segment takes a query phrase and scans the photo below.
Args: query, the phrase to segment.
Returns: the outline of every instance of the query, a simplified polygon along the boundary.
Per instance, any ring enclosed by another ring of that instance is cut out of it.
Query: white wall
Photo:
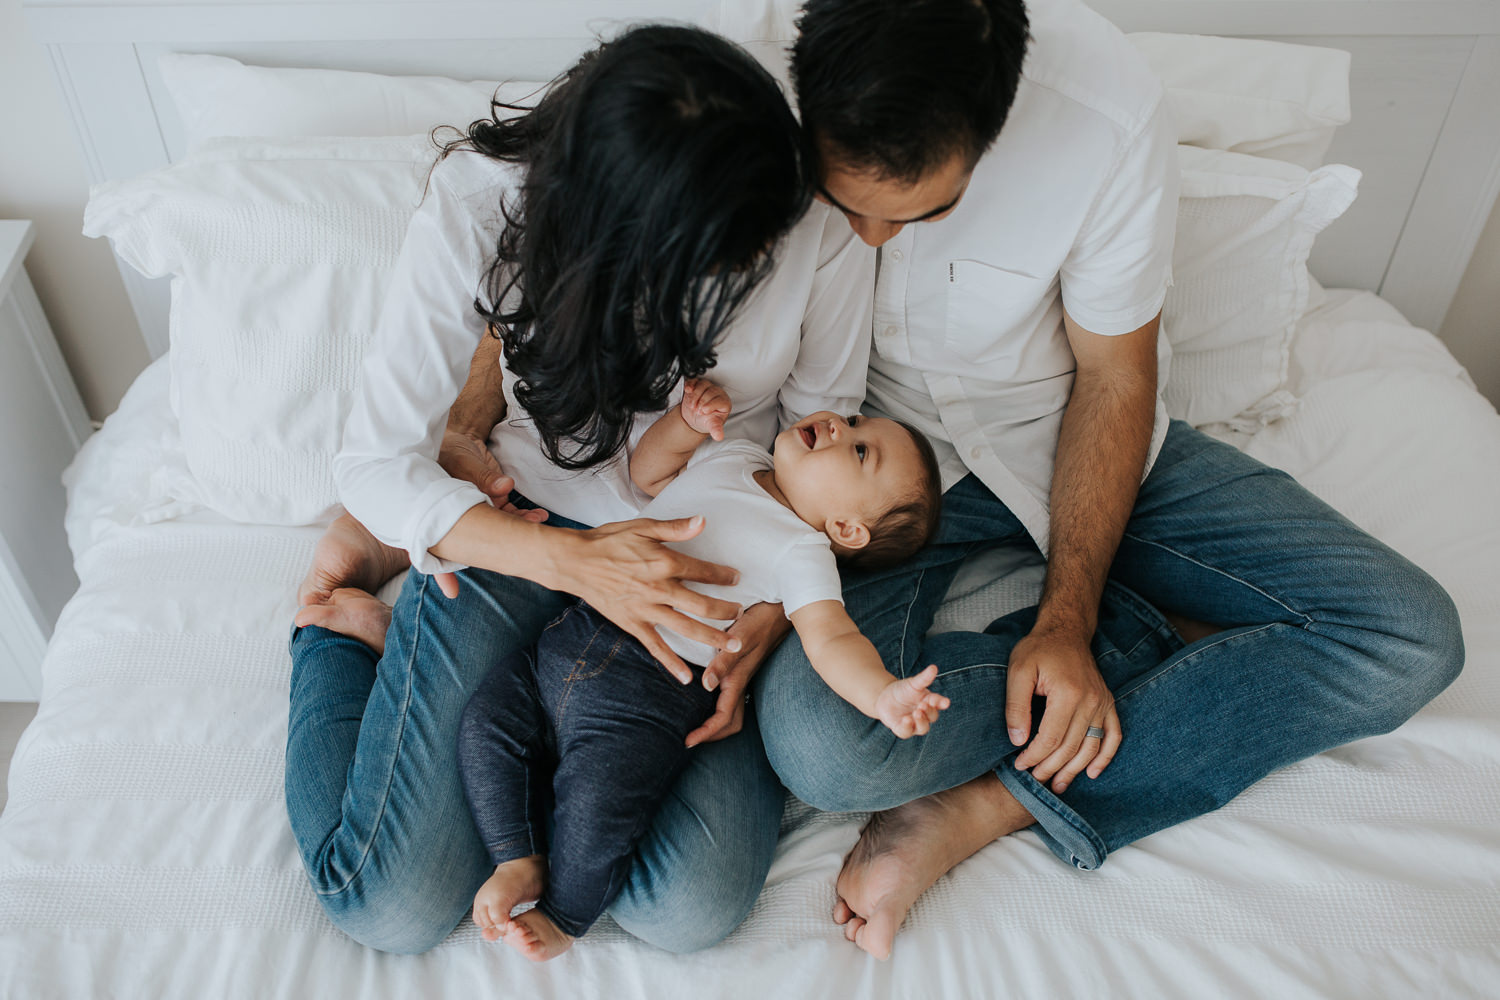
[[[28,271],[91,417],[100,419],[110,413],[149,358],[108,244],[80,236],[88,183],[82,156],[44,50],[30,39],[18,0],[0,0],[0,161],[0,218],[32,219],[38,237],[26,261]]]
[[[38,240],[28,259],[28,269],[91,416],[98,419],[111,413],[133,378],[149,359],[107,244],[78,235],[88,185],[82,159],[43,49],[29,38],[18,0],[0,0],[0,137],[0,218],[30,218],[37,224]],[[1488,224],[1440,334],[1491,401],[1500,404],[1500,210],[1498,206]]]
[[[1467,367],[1479,388],[1493,403],[1500,407],[1500,203],[1497,203],[1482,234],[1439,335],[1461,363]]]

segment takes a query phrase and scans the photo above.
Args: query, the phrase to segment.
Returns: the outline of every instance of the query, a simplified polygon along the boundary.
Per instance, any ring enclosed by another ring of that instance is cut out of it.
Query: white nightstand
[[[22,263],[35,237],[31,222],[0,220],[0,701],[37,701],[41,692],[40,664],[59,611],[78,586],[64,530],[65,493],[60,476],[91,430],[87,415]]]

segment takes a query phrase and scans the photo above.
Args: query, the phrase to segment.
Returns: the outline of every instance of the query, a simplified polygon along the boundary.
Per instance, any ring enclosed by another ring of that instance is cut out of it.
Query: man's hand
[[[1023,745],[1030,734],[1032,697],[1042,696],[1047,702],[1037,736],[1018,757],[1015,764],[1060,794],[1083,769],[1094,779],[1108,766],[1120,744],[1121,730],[1114,702],[1089,649],[1105,584],[1143,477],[1155,417],[1158,316],[1133,332],[1117,336],[1100,336],[1078,325],[1064,307],[1064,327],[1077,364],[1073,388],[1059,434],[1050,498],[1051,526],[1047,574],[1038,608],[1037,626],[1012,651],[1007,682],[1006,718],[1012,744]],[[1102,729],[1104,736],[1087,736],[1090,728]]]
[[[705,669],[703,677],[704,687],[719,692],[715,711],[703,724],[688,735],[685,742],[688,747],[725,738],[742,730],[746,699],[745,692],[755,673],[791,629],[780,604],[761,603],[751,606],[726,632],[741,641],[740,650],[733,652],[720,649]]]
[[[516,515],[534,523],[540,523],[547,518],[549,512],[539,509],[521,511],[509,499],[515,482],[505,474],[484,441],[468,434],[449,429],[444,434],[438,460],[442,468],[453,478],[470,482],[482,491],[497,509]],[[458,597],[459,585],[456,575],[451,573],[439,573],[434,578],[443,594],[450,599]]]
[[[720,386],[707,379],[687,379],[684,384],[684,395],[680,405],[680,412],[683,420],[694,432],[711,436],[716,442],[724,439],[724,424],[731,412],[732,404],[729,394]]]
[[[438,458],[439,464],[451,477],[472,483],[490,498],[492,505],[503,511],[515,514],[535,523],[543,522],[549,514],[542,509],[520,510],[508,499],[514,488],[514,480],[505,474],[485,442],[466,434],[446,429]]]
[[[1034,630],[1012,649],[1007,682],[1006,722],[1013,745],[1025,745],[1031,726],[1031,704],[1034,696],[1045,697],[1046,707],[1036,736],[1016,760],[1015,765],[1020,771],[1030,769],[1033,776],[1060,795],[1084,768],[1091,778],[1097,778],[1111,761],[1121,742],[1122,732],[1113,697],[1096,666],[1087,640],[1061,630]],[[1103,739],[1086,735],[1090,726],[1104,729]]]

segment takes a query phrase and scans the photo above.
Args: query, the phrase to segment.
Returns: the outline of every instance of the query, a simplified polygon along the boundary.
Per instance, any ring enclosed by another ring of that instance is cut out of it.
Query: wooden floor
[[[12,702],[0,702],[0,811],[3,811],[7,796],[7,785],[10,762],[13,752],[22,732],[35,715],[38,706],[34,703]]]

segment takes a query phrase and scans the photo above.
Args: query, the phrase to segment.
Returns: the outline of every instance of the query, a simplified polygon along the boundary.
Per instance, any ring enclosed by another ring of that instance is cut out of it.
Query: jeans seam
[[[1156,622],[1140,639],[1127,650],[1118,650],[1125,659],[1129,660],[1141,647],[1156,637],[1180,643],[1177,648],[1186,645],[1170,623],[1156,606],[1122,583],[1111,580],[1109,593],[1113,595],[1114,599],[1128,606],[1139,621],[1143,624],[1147,624],[1149,619]]]
[[[1123,537],[1170,553],[1176,557],[1236,583],[1251,590],[1284,609],[1288,613],[1302,620],[1302,628],[1316,623],[1316,619],[1311,616],[1292,607],[1258,586],[1218,567],[1210,565],[1168,545],[1133,534],[1127,531]]]
[[[1127,651],[1122,654],[1129,660],[1141,647],[1155,638],[1160,638],[1182,642],[1182,638],[1168,623],[1152,629]],[[1186,642],[1177,648],[1185,648]]]
[[[361,848],[359,860],[348,876],[337,889],[330,891],[318,890],[318,896],[335,896],[347,891],[362,872],[363,867],[370,856],[391,796],[395,767],[393,763],[387,775],[379,808],[371,825],[371,836]],[[412,678],[420,639],[421,629],[413,627],[411,649],[404,672],[405,688],[399,718],[399,725],[393,757],[393,761],[400,756],[411,704]],[[421,574],[418,599],[416,603],[416,619],[420,622],[422,606],[425,602],[427,587],[431,577]]]
[[[551,630],[560,625],[578,605],[574,604],[566,608],[542,629],[543,633]]]
[[[1213,640],[1182,657],[1169,667],[1146,677],[1138,684],[1116,693],[1115,700],[1117,705],[1126,698],[1150,686],[1173,672],[1185,663],[1222,644],[1244,637],[1254,635],[1278,625],[1287,623],[1273,623],[1264,624],[1247,631],[1239,631]]]
[[[561,728],[575,683],[588,680],[598,676],[605,672],[618,650],[622,641],[628,637],[623,633],[617,636],[608,653],[604,656],[597,669],[585,675],[578,672],[579,668],[587,665],[587,652],[604,628],[601,624],[597,629],[582,653],[574,662],[574,668],[565,679],[563,693],[558,705],[557,712],[556,728]]]
[[[912,597],[907,603],[901,633],[901,647],[900,652],[902,671],[907,670],[906,640],[909,630],[911,615],[927,571],[925,566],[918,574],[913,586]]]
[[[946,671],[940,670],[937,676],[938,679],[949,677],[953,677],[968,671],[978,669],[1004,669],[1008,670],[1008,663],[1004,664],[996,663],[976,663]]]

